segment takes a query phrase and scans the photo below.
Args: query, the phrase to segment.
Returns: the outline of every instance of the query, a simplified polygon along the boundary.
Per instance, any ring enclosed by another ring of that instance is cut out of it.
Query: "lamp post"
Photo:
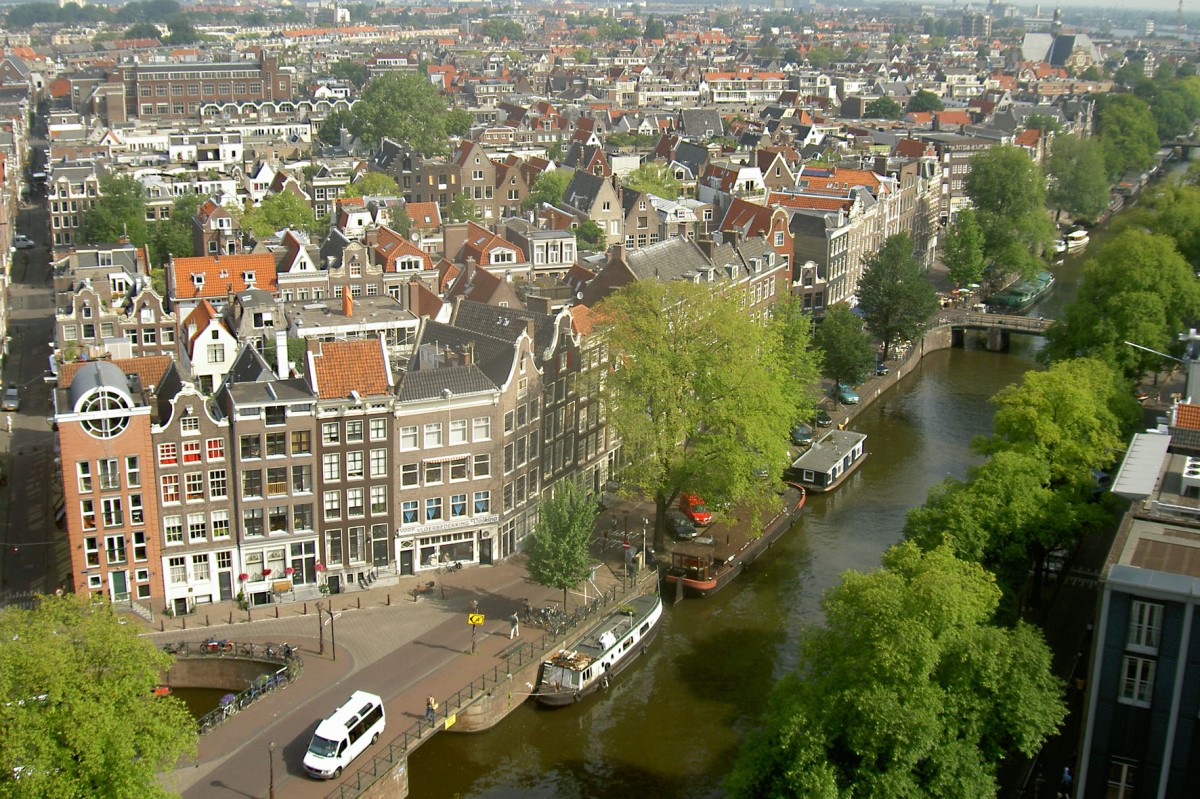
[[[269,799],[275,799],[274,773],[273,770],[274,760],[275,742],[271,741],[268,745],[269,753]]]

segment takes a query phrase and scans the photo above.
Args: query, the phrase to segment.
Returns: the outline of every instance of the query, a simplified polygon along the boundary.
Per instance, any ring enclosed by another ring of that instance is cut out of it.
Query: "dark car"
[[[876,364],[875,372],[876,376],[885,376],[889,374],[889,367],[885,363],[881,362]]]
[[[827,411],[822,408],[818,408],[815,413],[814,420],[815,424],[819,427],[830,427],[832,424],[832,420]]]
[[[20,406],[20,395],[16,384],[9,384],[5,389],[3,393],[3,397],[0,401],[0,408],[4,411],[14,412],[19,410]]]
[[[671,534],[673,538],[684,541],[691,540],[697,537],[698,532],[694,524],[680,511],[672,509],[668,512],[666,522],[667,531]]]
[[[812,445],[813,436],[811,428],[807,425],[803,424],[796,424],[791,431],[791,440],[794,446],[805,447]]]

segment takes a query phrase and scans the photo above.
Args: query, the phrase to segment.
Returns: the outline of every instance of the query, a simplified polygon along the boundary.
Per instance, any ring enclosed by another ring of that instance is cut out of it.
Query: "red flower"
[[[326,570],[326,566],[321,562],[318,561],[315,565],[315,570],[318,572],[322,572]]]
[[[272,573],[272,569],[268,568],[264,568],[262,572],[263,576],[268,576]]]
[[[250,576],[246,573],[242,573],[238,575],[238,577],[239,581],[244,582],[248,580]]]
[[[294,568],[289,566],[290,567],[285,568],[284,573],[285,575],[290,577],[294,574],[295,570]]]

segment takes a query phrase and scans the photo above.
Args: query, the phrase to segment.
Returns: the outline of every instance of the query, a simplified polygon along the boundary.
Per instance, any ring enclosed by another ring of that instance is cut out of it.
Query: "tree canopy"
[[[571,480],[561,480],[553,486],[547,498],[540,504],[538,520],[534,533],[527,538],[526,549],[528,556],[527,568],[532,579],[541,585],[562,590],[564,609],[567,604],[567,591],[581,583],[590,573],[594,560],[589,551],[589,545],[599,510],[595,498],[579,490]]]
[[[622,181],[623,186],[636,192],[645,192],[665,199],[672,200],[678,199],[682,191],[682,184],[674,175],[669,165],[661,162],[649,162],[641,165],[629,173]]]
[[[409,146],[427,156],[446,152],[450,135],[461,135],[470,124],[470,114],[460,109],[449,111],[446,100],[423,74],[407,72],[389,72],[372,79],[353,108],[352,132],[374,147],[385,137]]]
[[[863,330],[863,320],[844,304],[837,304],[827,309],[821,322],[814,330],[813,343],[822,356],[821,374],[835,383],[858,385],[869,375],[875,363],[876,348],[871,336]]]
[[[1117,177],[1131,169],[1141,170],[1149,167],[1159,146],[1159,136],[1156,123],[1146,102],[1131,94],[1111,93],[1100,96],[1096,103],[1095,130],[1103,151],[1105,164],[1110,177]]]
[[[480,211],[467,193],[459,192],[451,197],[450,201],[446,204],[445,214],[447,221],[453,222],[468,221],[479,221],[481,217]]]
[[[996,766],[1008,754],[1033,754],[1066,717],[1061,685],[1051,672],[1051,653],[1038,630],[1021,622],[1009,630],[991,623],[1001,595],[990,575],[980,565],[956,559],[945,546],[924,553],[910,542],[889,549],[878,572],[849,573],[821,600],[826,624],[806,628],[801,634],[799,664],[774,690],[765,722],[748,736],[726,785],[737,799],[763,796],[846,797],[940,797],[944,799],[974,799],[997,795]]]
[[[1108,207],[1109,195],[1103,156],[1100,146],[1094,139],[1071,135],[1059,135],[1054,138],[1051,153],[1047,161],[1047,172],[1050,178],[1047,196],[1049,207],[1062,211],[1067,211],[1072,217],[1085,220],[1094,220]]]
[[[352,111],[342,109],[338,109],[327,115],[322,121],[317,131],[317,137],[321,142],[333,146],[341,143],[341,129],[352,130],[355,118]]]
[[[555,206],[561,201],[570,180],[570,170],[566,169],[545,170],[536,177],[530,189],[530,194],[522,203],[522,210],[531,210],[539,208],[544,204]]]
[[[148,240],[149,232],[145,217],[146,206],[143,186],[134,177],[105,174],[99,177],[100,198],[83,215],[83,236],[89,243],[115,243],[125,235],[134,246],[144,246]]]
[[[895,100],[887,96],[871,99],[865,104],[864,111],[865,118],[884,119],[898,119],[902,117],[904,110]]]
[[[399,191],[396,181],[389,174],[378,172],[367,172],[362,174],[347,187],[345,196],[350,197],[379,196],[397,196]]]
[[[151,226],[149,246],[152,261],[155,267],[159,267],[171,257],[186,257],[194,255],[193,248],[193,225],[192,221],[198,207],[204,200],[203,196],[191,194],[178,197],[174,203],[168,219],[156,222]],[[161,286],[158,285],[159,275],[155,274],[153,278],[155,282],[155,289],[165,295],[165,279]]]
[[[914,254],[911,241],[906,232],[889,236],[878,251],[864,260],[864,270],[857,289],[858,304],[868,330],[884,343],[884,359],[888,357],[892,345],[900,341],[916,338],[925,329],[928,319],[937,311],[938,303],[935,290],[923,276],[921,266]]]
[[[971,169],[964,182],[966,192],[971,198],[984,239],[984,251],[1001,271],[1011,270],[1029,278],[1044,265],[1040,255],[1053,241],[1055,233],[1052,222],[1045,212],[1046,189],[1043,174],[1023,149],[1009,145],[996,145],[975,155],[971,160]]]
[[[955,217],[946,234],[943,246],[942,261],[947,266],[949,278],[959,287],[968,286],[981,281],[986,263],[983,233],[976,219],[974,210],[968,208],[960,211]]]
[[[811,411],[810,389],[818,374],[796,376],[802,363],[784,350],[784,342],[807,349],[806,322],[802,315],[786,313],[763,324],[749,318],[737,297],[712,293],[707,285],[682,282],[636,281],[619,289],[595,307],[601,334],[607,337],[614,370],[608,379],[606,399],[610,421],[622,439],[627,459],[621,475],[625,489],[654,498],[656,507],[655,544],[663,549],[665,511],[683,489],[710,500],[753,503],[766,500],[774,488],[753,476],[760,464],[784,461],[788,428]]]
[[[323,224],[315,219],[313,210],[296,194],[290,190],[267,195],[258,206],[251,207],[242,213],[241,222],[243,229],[249,231],[258,238],[265,238],[283,230],[294,229],[317,234],[322,233]]]
[[[933,92],[925,89],[920,89],[909,99],[908,108],[908,112],[928,112],[944,110],[944,104],[940,98]]]
[[[0,726],[4,731],[4,745],[0,749],[0,772],[7,776],[2,794],[15,797],[167,797],[172,795],[158,783],[158,771],[173,767],[181,756],[195,753],[196,725],[184,704],[173,696],[157,697],[152,693],[172,659],[133,629],[119,622],[109,604],[93,600],[87,595],[40,597],[34,611],[10,607],[0,611]],[[19,769],[20,779],[10,778]]]
[[[606,235],[598,223],[590,219],[583,222],[574,228],[574,233],[578,245],[581,250],[596,251],[604,250],[606,245]]]

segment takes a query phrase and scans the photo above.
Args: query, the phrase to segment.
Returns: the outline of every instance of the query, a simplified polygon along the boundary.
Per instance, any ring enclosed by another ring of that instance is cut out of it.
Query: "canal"
[[[851,427],[868,435],[868,458],[856,474],[831,496],[812,496],[801,519],[764,559],[713,599],[684,601],[667,609],[657,643],[606,691],[574,707],[546,711],[527,701],[493,731],[476,735],[438,735],[422,748],[408,764],[413,795],[486,799],[556,799],[563,797],[610,799],[647,795],[668,799],[723,796],[722,783],[744,734],[760,718],[773,683],[796,665],[796,635],[807,625],[821,623],[819,603],[822,592],[838,583],[842,571],[876,569],[883,550],[899,541],[907,510],[923,503],[930,488],[947,477],[963,478],[980,459],[969,450],[973,438],[991,433],[992,395],[1035,367],[1040,340],[1015,335],[1007,354],[987,353],[977,338],[969,335],[966,348],[933,352],[912,373],[858,416]],[[1057,286],[1028,313],[1057,319],[1076,292],[1085,251],[1053,266]],[[1106,229],[1092,230],[1091,251],[1104,241]]]

